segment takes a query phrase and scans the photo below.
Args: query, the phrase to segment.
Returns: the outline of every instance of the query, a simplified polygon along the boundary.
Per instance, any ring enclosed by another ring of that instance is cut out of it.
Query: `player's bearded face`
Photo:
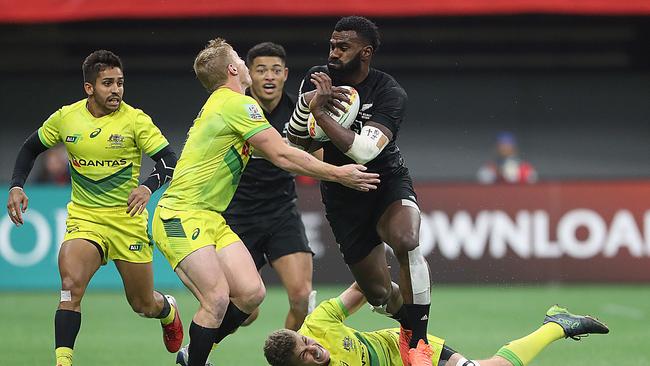
[[[98,107],[108,112],[112,112],[118,109],[122,100],[124,92],[124,78],[121,69],[117,68],[109,68],[99,72],[95,82],[92,86],[92,94],[89,95],[94,101]]]
[[[358,72],[361,68],[361,50],[359,50],[349,61],[345,62],[340,58],[333,58],[330,56],[327,66],[330,74],[333,79],[338,80],[343,79]]]

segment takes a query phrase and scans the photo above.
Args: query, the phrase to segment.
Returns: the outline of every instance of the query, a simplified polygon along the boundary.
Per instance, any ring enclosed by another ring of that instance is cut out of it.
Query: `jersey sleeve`
[[[38,130],[38,136],[42,144],[48,148],[49,148],[62,141],[59,131],[59,128],[62,117],[62,111],[63,110],[59,109],[50,116],[43,124]]]
[[[299,90],[299,95],[301,95],[305,93],[316,89],[315,85],[311,82],[311,75],[314,73],[319,71],[326,72],[326,68],[324,71],[322,67],[315,66],[310,69],[305,76],[300,85]]]
[[[323,335],[330,327],[341,324],[349,315],[346,308],[338,297],[323,302],[314,309],[314,311],[307,316],[299,332],[302,334],[312,334],[316,336]]]
[[[160,130],[153,122],[151,118],[145,113],[139,110],[135,123],[135,135],[136,145],[145,153],[149,156],[153,156],[154,155],[165,147],[169,145],[169,143]]]
[[[387,127],[392,133],[394,138],[395,138],[406,113],[406,105],[408,98],[406,92],[400,87],[394,86],[388,88],[378,96],[374,102],[375,106],[371,119],[372,122],[375,122]]]
[[[260,106],[253,98],[244,95],[237,97],[232,98],[224,104],[222,115],[225,121],[230,128],[246,140],[263,130],[272,127],[265,117],[263,112]]]

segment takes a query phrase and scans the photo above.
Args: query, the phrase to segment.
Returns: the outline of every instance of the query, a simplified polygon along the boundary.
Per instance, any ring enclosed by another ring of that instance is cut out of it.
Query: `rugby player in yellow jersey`
[[[324,163],[305,152],[288,146],[278,132],[266,120],[260,106],[252,97],[244,95],[244,91],[251,83],[249,72],[244,62],[227,42],[221,39],[214,39],[199,53],[194,62],[194,69],[198,79],[210,95],[191,127],[172,180],[157,207],[152,224],[154,240],[178,275],[199,301],[200,305],[189,328],[190,341],[188,360],[180,352],[177,361],[184,365],[204,366],[214,343],[218,343],[244,322],[263,300],[265,289],[255,265],[247,249],[236,234],[230,229],[221,214],[228,206],[236,190],[239,180],[253,149],[257,150],[276,166],[300,174],[336,182],[363,191],[374,189],[379,182],[376,174],[363,173],[363,165],[354,164],[338,167]]]
[[[358,331],[345,325],[343,321],[366,303],[366,299],[356,282],[338,297],[321,303],[305,320],[302,327],[297,331],[284,329],[273,332],[267,339],[264,346],[264,355],[271,366],[299,366],[318,365],[341,366],[394,366],[403,364],[399,349],[402,341],[399,328],[365,332]],[[526,366],[541,351],[553,341],[569,337],[577,339],[588,334],[604,334],[609,332],[607,326],[596,319],[591,317],[571,314],[565,309],[555,305],[548,310],[542,326],[529,335],[509,343],[500,349],[495,356],[485,360],[469,360],[446,345],[443,339],[428,334],[429,346],[426,353],[418,353],[418,357],[429,357],[433,365],[442,366]],[[399,291],[397,284],[393,283],[393,287]],[[423,346],[425,342],[421,341],[417,347]]]
[[[110,51],[100,50],[89,55],[83,63],[84,88],[87,98],[63,107],[51,115],[38,130],[25,141],[16,160],[7,207],[11,219],[18,227],[24,223],[22,215],[28,208],[28,199],[22,188],[38,154],[58,143],[64,143],[69,157],[72,186],[71,202],[67,206],[66,234],[60,249],[58,260],[61,283],[61,297],[55,316],[55,342],[56,366],[72,366],[73,347],[81,324],[81,302],[88,284],[95,272],[109,260],[113,260],[122,278],[127,299],[133,310],[144,317],[160,319],[163,329],[163,340],[168,351],[176,353],[182,344],[183,330],[174,298],[153,290],[152,248],[147,231],[147,212],[145,208],[152,192],[171,178],[176,158],[167,141],[148,115],[123,102],[124,84],[123,67],[120,59]],[[152,174],[139,186],[138,181],[143,151],[157,163]]]

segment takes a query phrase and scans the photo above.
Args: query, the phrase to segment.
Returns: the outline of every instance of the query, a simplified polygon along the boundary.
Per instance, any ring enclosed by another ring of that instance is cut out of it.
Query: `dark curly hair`
[[[277,44],[272,42],[264,42],[256,45],[251,48],[248,52],[246,57],[247,65],[250,67],[256,57],[262,57],[266,56],[275,57],[279,57],[282,61],[286,63],[286,52],[282,45]]]
[[[366,41],[370,45],[373,47],[373,52],[377,51],[381,43],[378,28],[371,20],[361,16],[348,16],[340,19],[336,24],[334,28],[335,31],[355,31],[359,37]]]
[[[267,361],[271,366],[289,366],[291,357],[296,346],[295,338],[292,332],[287,329],[281,329],[270,334],[266,340],[264,346],[264,354]]]
[[[104,50],[98,50],[91,53],[84,61],[82,65],[82,69],[84,81],[89,83],[94,84],[99,73],[104,70],[110,68],[119,68],[124,71],[121,60],[117,55],[110,51]]]

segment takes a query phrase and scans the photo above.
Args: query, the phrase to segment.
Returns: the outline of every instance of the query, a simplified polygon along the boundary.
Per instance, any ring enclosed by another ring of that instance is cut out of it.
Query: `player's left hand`
[[[138,215],[142,213],[146,207],[149,200],[151,196],[150,190],[144,185],[140,185],[131,192],[128,198],[127,203],[128,204],[127,213],[131,216]]]

